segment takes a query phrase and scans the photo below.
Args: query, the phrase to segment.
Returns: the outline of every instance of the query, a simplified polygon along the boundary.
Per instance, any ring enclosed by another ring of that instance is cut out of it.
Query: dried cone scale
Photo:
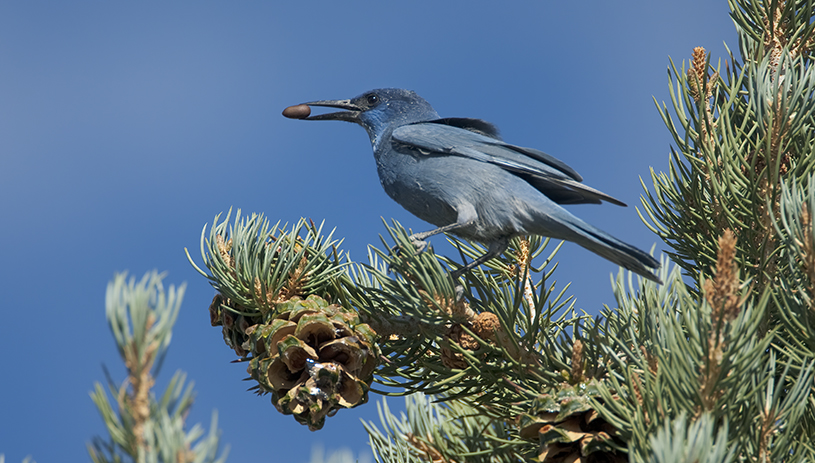
[[[366,402],[379,352],[375,340],[376,334],[367,324],[361,323],[357,313],[329,303],[317,296],[313,295],[304,300],[297,297],[278,305],[274,317],[266,322],[248,325],[246,318],[220,306],[220,311],[210,308],[214,325],[216,320],[230,320],[231,327],[224,323],[224,339],[240,356],[242,352],[251,357],[247,371],[258,384],[253,388],[260,394],[271,393],[273,405],[282,413],[294,415],[296,420],[314,430],[322,428],[326,416],[331,416],[342,408],[350,408]],[[217,302],[223,304],[224,298],[216,296]]]

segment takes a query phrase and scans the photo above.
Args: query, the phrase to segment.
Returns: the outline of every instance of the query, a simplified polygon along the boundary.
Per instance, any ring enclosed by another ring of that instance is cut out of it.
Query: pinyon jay
[[[647,279],[661,281],[651,270],[659,267],[659,262],[648,254],[583,221],[560,206],[564,204],[600,203],[604,201],[622,206],[623,202],[581,183],[583,178],[564,162],[538,150],[513,145],[503,142],[496,127],[484,120],[467,118],[441,118],[428,102],[410,90],[387,88],[373,90],[351,99],[315,101],[287,108],[283,113],[287,117],[310,120],[340,120],[360,124],[369,134],[381,183],[387,194],[414,215],[438,227],[433,230],[412,235],[411,240],[417,247],[424,248],[426,238],[444,232],[487,244],[489,252],[452,273],[454,278],[503,252],[512,237],[534,234],[573,242]],[[310,106],[336,107],[344,111],[310,116]]]

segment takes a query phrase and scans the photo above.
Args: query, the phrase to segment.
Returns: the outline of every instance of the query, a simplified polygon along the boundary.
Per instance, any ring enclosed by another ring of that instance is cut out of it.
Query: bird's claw
[[[417,254],[425,251],[429,245],[429,244],[426,240],[418,239],[413,235],[412,234],[409,238],[409,239],[411,243],[414,247],[416,251]]]
[[[429,247],[429,243],[425,240],[417,239],[412,235],[408,237],[415,250],[415,255],[423,252]],[[400,257],[401,253],[402,247],[396,244],[391,250],[391,255],[396,257]],[[389,273],[393,271],[393,265],[389,264],[388,263],[387,270]]]
[[[428,248],[429,244],[427,241],[414,238],[412,234],[410,237],[408,237],[415,250],[415,253],[418,254],[424,252]],[[401,246],[397,245],[391,249],[391,254],[398,257],[401,253]]]

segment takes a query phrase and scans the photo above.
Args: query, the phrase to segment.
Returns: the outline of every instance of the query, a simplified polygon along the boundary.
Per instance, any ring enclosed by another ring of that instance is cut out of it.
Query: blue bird
[[[373,90],[351,99],[315,101],[287,108],[283,116],[309,120],[338,120],[356,123],[364,127],[370,138],[381,184],[388,195],[412,214],[438,227],[429,231],[412,235],[410,240],[420,249],[427,245],[425,239],[438,233],[447,232],[488,245],[487,253],[452,273],[454,278],[502,253],[512,237],[534,234],[573,242],[647,279],[661,282],[651,270],[659,267],[659,262],[648,254],[583,221],[560,206],[564,204],[600,203],[604,201],[625,207],[621,201],[583,184],[581,176],[564,162],[538,150],[508,144],[502,140],[496,127],[484,120],[467,118],[441,118],[428,102],[410,90],[388,88]],[[344,110],[309,117],[310,106],[332,107]]]

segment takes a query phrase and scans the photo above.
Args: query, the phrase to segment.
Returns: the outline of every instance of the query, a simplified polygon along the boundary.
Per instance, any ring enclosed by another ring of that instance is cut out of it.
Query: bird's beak
[[[352,103],[348,98],[344,100],[324,100],[309,102],[303,104],[310,106],[318,106],[344,109],[348,111],[342,111],[323,114],[307,117],[306,120],[339,120],[352,122],[356,122],[359,120],[358,115],[362,112],[362,108]]]

